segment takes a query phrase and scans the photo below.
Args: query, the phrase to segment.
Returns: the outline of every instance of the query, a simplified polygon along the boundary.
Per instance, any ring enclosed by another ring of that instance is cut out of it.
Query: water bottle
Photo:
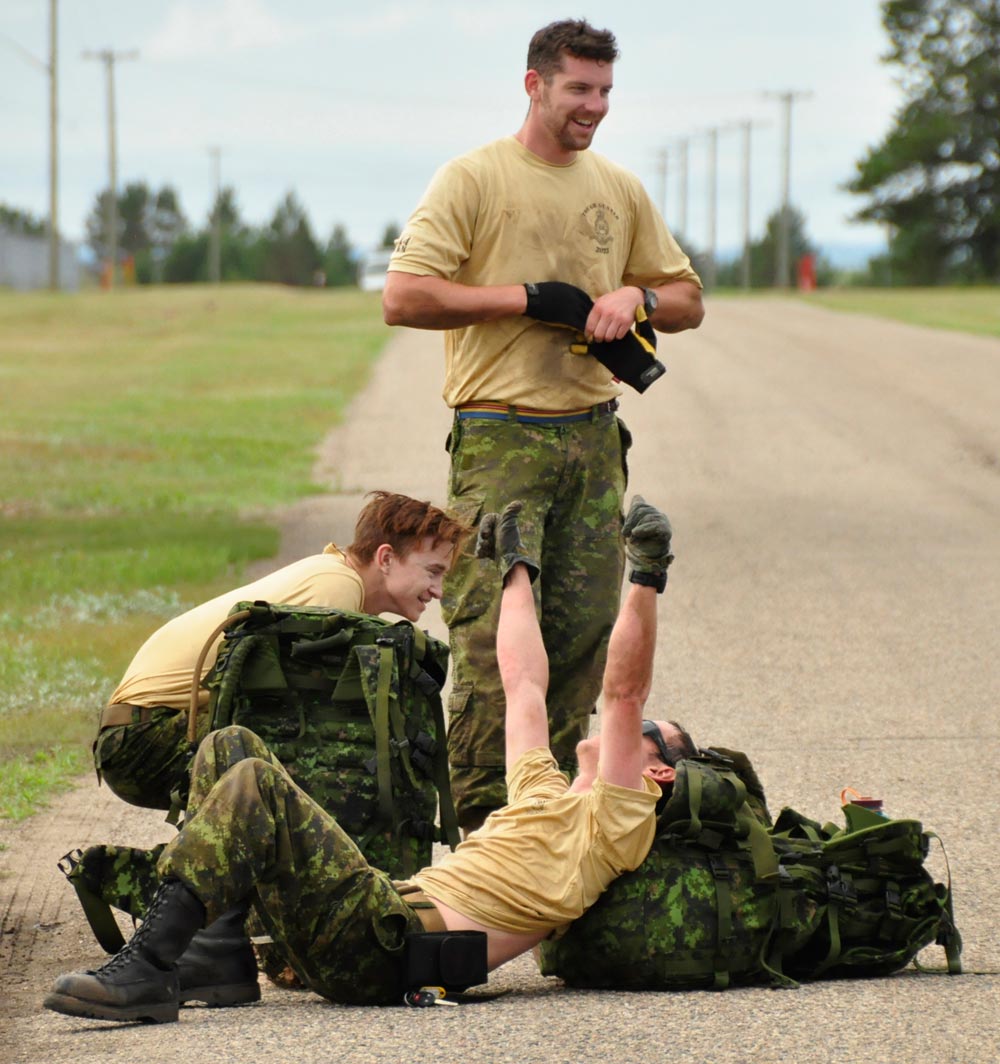
[[[850,803],[863,807],[884,818],[888,819],[888,814],[884,811],[883,799],[869,796],[863,796],[853,788],[847,787],[841,791],[840,797],[842,806]]]

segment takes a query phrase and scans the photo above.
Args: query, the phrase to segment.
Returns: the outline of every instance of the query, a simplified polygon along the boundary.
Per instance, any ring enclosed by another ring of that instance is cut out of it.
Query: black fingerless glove
[[[583,332],[594,301],[582,290],[570,284],[556,281],[535,283],[526,283],[527,301],[525,315],[545,323],[574,329]]]

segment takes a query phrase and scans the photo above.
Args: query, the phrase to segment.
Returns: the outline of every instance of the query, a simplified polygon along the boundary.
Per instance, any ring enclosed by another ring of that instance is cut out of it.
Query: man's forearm
[[[657,630],[657,596],[654,588],[630,583],[609,641],[603,686],[604,701],[644,705],[651,689]]]
[[[505,746],[507,767],[512,766],[525,750],[549,744],[548,722],[545,699],[549,677],[547,656],[538,622],[531,583],[526,566],[522,563],[512,567],[503,590],[496,642],[497,663],[505,695]]]
[[[389,271],[382,299],[384,319],[387,325],[429,329],[451,329],[524,314],[527,303],[527,294],[523,285],[469,286],[435,277],[423,276]]]
[[[654,288],[658,298],[657,308],[649,318],[655,330],[666,333],[674,333],[696,328],[701,324],[705,313],[701,288],[695,283],[688,281],[678,281]]]

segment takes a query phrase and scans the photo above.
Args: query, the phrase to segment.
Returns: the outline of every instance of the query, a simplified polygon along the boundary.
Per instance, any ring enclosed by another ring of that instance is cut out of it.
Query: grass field
[[[932,288],[868,289],[854,288],[824,289],[803,297],[809,302],[836,310],[861,313],[897,320],[914,325],[976,333],[1000,338],[1000,287],[976,287],[972,288]]]
[[[141,289],[62,296],[0,292],[0,816],[24,816],[51,790],[87,768],[95,717],[142,639],[166,618],[225,588],[248,561],[276,553],[277,535],[267,511],[318,490],[310,478],[314,446],[341,418],[387,338],[377,295],[250,286]]]
[[[773,289],[754,290],[748,295],[743,289],[723,288],[712,291],[709,298],[797,299],[833,310],[865,314],[895,320],[917,326],[951,330],[996,337],[1000,337],[1000,286],[960,288],[871,288],[837,287],[825,288],[806,294],[795,292],[783,293]]]

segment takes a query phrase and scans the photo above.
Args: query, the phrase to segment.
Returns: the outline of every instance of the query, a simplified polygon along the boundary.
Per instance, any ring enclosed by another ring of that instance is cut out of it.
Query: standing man
[[[629,433],[615,414],[620,387],[593,354],[573,354],[574,330],[584,331],[590,347],[627,340],[641,307],[661,333],[698,327],[704,314],[699,280],[636,177],[587,149],[608,110],[617,47],[613,34],[571,19],[546,26],[531,38],[524,84],[531,105],[520,131],[450,162],[439,172],[396,243],[382,299],[387,324],[445,330],[445,400],[456,412],[448,444],[452,465],[448,505],[470,525],[514,496],[524,501],[520,525],[528,552],[541,561],[542,577],[534,591],[550,666],[548,705],[552,749],[562,770],[573,771],[575,745],[586,735],[618,602],[622,576],[621,526]],[[450,630],[454,681],[449,712],[449,754],[459,822],[468,834],[505,801],[502,697],[493,645],[499,613],[499,589],[468,551],[456,563],[444,585],[443,611]]]

